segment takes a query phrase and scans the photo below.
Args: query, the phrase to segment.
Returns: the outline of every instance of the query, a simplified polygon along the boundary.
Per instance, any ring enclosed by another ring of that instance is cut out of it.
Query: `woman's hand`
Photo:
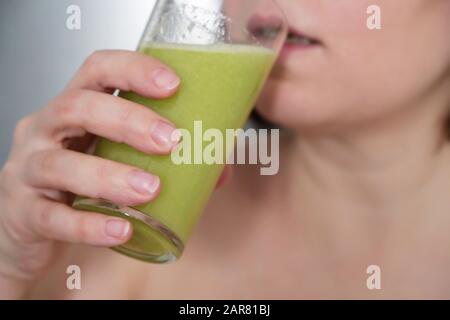
[[[123,51],[99,51],[89,57],[63,92],[40,111],[21,120],[16,128],[10,157],[0,173],[0,201],[2,208],[0,215],[0,297],[18,297],[24,292],[17,286],[34,279],[50,265],[57,255],[58,241],[108,247],[124,244],[132,235],[132,227],[128,221],[100,214],[77,211],[70,207],[70,194],[76,194],[94,198],[102,198],[124,205],[136,205],[150,201],[156,197],[160,190],[160,182],[158,177],[135,168],[78,152],[83,151],[91,144],[93,135],[102,136],[112,140],[130,145],[143,152],[150,154],[168,154],[178,142],[171,139],[175,126],[147,108],[110,94],[116,89],[131,91],[146,97],[165,98],[175,93],[180,83],[178,76],[161,62],[139,53]]]

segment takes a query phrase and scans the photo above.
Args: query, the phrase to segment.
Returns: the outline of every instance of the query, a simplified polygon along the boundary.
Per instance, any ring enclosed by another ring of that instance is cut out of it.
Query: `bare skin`
[[[61,130],[65,134],[42,137],[41,124],[59,123],[53,104],[20,124],[10,162],[2,169],[0,199],[6,208],[0,215],[1,227],[9,232],[0,233],[0,295],[9,298],[385,298],[450,298],[450,240],[450,155],[446,124],[450,103],[450,45],[448,41],[450,0],[376,0],[384,10],[385,28],[373,35],[364,26],[365,8],[374,1],[351,0],[333,1],[279,0],[293,28],[319,41],[319,45],[294,49],[279,62],[258,105],[259,113],[291,130],[282,139],[280,174],[263,178],[255,166],[236,167],[232,181],[214,195],[182,259],[174,265],[150,265],[124,257],[104,248],[127,240],[133,232],[125,227],[117,238],[105,234],[107,217],[70,211],[57,191],[78,192],[85,184],[68,184],[74,180],[54,156],[45,168],[28,165],[39,151],[57,148],[54,142],[74,135],[73,126],[89,132],[93,129],[80,112],[73,112],[71,130]],[[98,69],[106,61],[120,68],[119,58],[113,53],[104,53],[92,60],[70,86],[95,91],[108,87],[120,87],[152,82],[127,68],[122,77],[113,77],[108,73],[121,71],[113,68]],[[101,184],[92,186],[87,195],[100,194],[111,200],[133,203],[151,199],[155,194],[134,193],[124,182],[131,169],[109,164],[110,171],[102,177],[106,184],[119,183],[123,186],[119,196]],[[82,291],[66,290],[66,267],[77,263],[82,269]],[[152,139],[140,139],[151,129],[142,127],[144,134],[127,136],[128,142],[149,153],[164,153]],[[369,291],[366,286],[366,267],[378,264],[382,270],[382,291]],[[78,178],[85,172],[105,172],[94,167],[106,165],[78,158],[70,163],[79,165]],[[94,113],[93,121],[105,130],[94,134],[109,135],[116,120]],[[139,62],[136,71],[147,65],[147,75],[162,66],[151,60],[142,61],[133,54],[127,57]],[[144,85],[143,95],[171,95],[176,88],[160,91]],[[156,114],[140,114],[152,124]],[[59,204],[39,206],[50,197]],[[60,105],[70,105],[64,93]],[[123,79],[121,83],[109,83],[106,79]]]
[[[292,180],[290,167],[299,165],[293,154],[283,153],[284,157],[281,175],[273,177],[261,177],[256,168],[236,167],[232,181],[215,194],[202,221],[181,260],[171,265],[150,265],[122,257],[110,250],[78,246],[70,247],[65,256],[59,260],[47,277],[40,280],[29,297],[61,298],[164,299],[192,299],[211,298],[216,299],[369,298],[441,298],[450,295],[450,287],[447,281],[450,264],[450,254],[448,249],[450,218],[447,213],[450,207],[445,190],[449,187],[450,166],[444,165],[435,170],[438,177],[431,179],[422,190],[418,185],[412,189],[421,191],[422,196],[416,195],[411,199],[399,201],[399,206],[381,205],[374,208],[364,203],[351,206],[339,196],[327,198],[326,203],[318,190],[319,197],[299,196],[299,191],[310,187],[311,180],[305,180],[305,184]],[[379,265],[383,272],[381,291],[369,291],[366,286],[366,267],[373,264]],[[66,267],[77,263],[82,269],[82,290],[66,290]],[[285,143],[284,151],[292,150],[294,142],[290,138]],[[439,162],[449,163],[449,154],[447,149]],[[383,220],[373,219],[383,211]],[[304,180],[307,176],[302,170],[298,172]],[[315,194],[316,190],[311,188],[310,192]],[[429,210],[423,211],[425,205]]]

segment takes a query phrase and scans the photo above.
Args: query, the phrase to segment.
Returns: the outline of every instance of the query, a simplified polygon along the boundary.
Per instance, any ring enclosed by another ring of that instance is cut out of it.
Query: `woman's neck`
[[[415,107],[362,127],[343,130],[338,134],[327,134],[317,135],[299,134],[289,144],[287,155],[286,175],[280,177],[284,184],[289,186],[287,195],[292,204],[292,212],[300,212],[299,221],[306,236],[310,233],[316,240],[323,240],[336,246],[340,244],[344,247],[352,239],[368,242],[379,246],[388,231],[399,232],[404,222],[420,223],[420,216],[426,215],[428,220],[450,210],[450,161],[450,150],[444,127],[444,119],[448,110],[448,100],[440,99],[441,104],[419,105]]]

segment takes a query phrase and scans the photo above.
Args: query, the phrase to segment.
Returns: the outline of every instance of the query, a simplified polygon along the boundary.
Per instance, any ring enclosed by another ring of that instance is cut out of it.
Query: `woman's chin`
[[[272,127],[276,127],[290,129],[295,129],[302,126],[300,119],[295,119],[297,118],[295,110],[290,110],[292,111],[288,113],[283,109],[287,109],[286,108],[275,106],[268,105],[261,103],[256,107],[256,113],[261,119],[264,124],[268,124]]]
[[[343,113],[336,114],[335,112],[331,112],[327,113],[323,112],[317,112],[317,110],[309,110],[306,108],[296,107],[285,105],[268,105],[261,102],[256,108],[256,112],[263,121],[263,125],[268,124],[272,127],[284,128],[298,133],[309,134],[319,134],[334,133],[346,127],[346,121],[347,117],[342,117]]]

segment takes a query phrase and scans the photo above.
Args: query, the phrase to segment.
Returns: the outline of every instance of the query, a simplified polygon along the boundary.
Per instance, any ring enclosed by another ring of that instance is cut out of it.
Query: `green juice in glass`
[[[203,132],[209,128],[219,129],[225,138],[225,130],[241,128],[244,124],[270,71],[276,57],[275,52],[259,46],[223,44],[209,46],[156,43],[149,43],[141,47],[140,52],[156,58],[168,65],[181,77],[182,83],[178,92],[168,99],[160,100],[144,98],[132,93],[120,93],[122,97],[148,107],[170,120],[179,128],[188,129],[194,142],[194,121],[202,121]],[[159,176],[162,183],[162,190],[158,198],[147,204],[131,208],[122,208],[100,200],[78,199],[74,205],[78,209],[101,212],[107,214],[126,218],[132,222],[134,229],[133,238],[128,243],[113,249],[135,258],[151,262],[167,262],[175,260],[179,257],[212,192],[223,169],[224,164],[174,164],[170,156],[152,156],[140,152],[129,146],[100,138],[96,151],[97,156],[138,167]],[[203,149],[209,144],[203,142]]]

